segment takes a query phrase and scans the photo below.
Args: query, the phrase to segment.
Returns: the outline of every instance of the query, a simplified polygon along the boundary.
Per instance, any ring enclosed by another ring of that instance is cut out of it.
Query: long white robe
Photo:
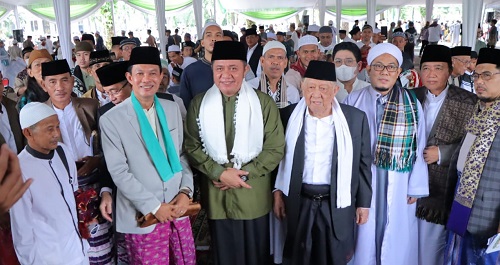
[[[74,194],[78,187],[76,166],[70,150],[65,145],[61,144],[67,157],[70,174],[74,177],[71,182],[64,164],[55,150],[52,159],[48,160],[37,158],[32,155],[25,149],[18,155],[22,172],[23,180],[33,178],[33,183],[22,197],[11,209],[11,220],[13,241],[16,253],[21,264],[52,265],[78,265],[89,264],[87,253],[89,246],[87,240],[81,238],[77,230],[78,224],[76,204]]]
[[[407,195],[423,197],[428,195],[428,169],[423,157],[423,151],[426,145],[425,120],[420,103],[418,103],[418,108],[417,157],[411,173],[401,173],[393,171],[388,171],[387,190],[387,222],[381,248],[381,265],[416,265],[418,261],[418,234],[417,219],[415,215],[416,203],[407,205]],[[375,265],[377,260],[375,234],[376,229],[375,216],[377,177],[376,165],[372,165],[372,185],[373,193],[368,222],[358,227],[357,241],[353,265]],[[373,154],[376,147],[378,127],[376,123],[376,100],[381,95],[370,86],[351,93],[343,103],[359,108],[366,113],[368,119]]]

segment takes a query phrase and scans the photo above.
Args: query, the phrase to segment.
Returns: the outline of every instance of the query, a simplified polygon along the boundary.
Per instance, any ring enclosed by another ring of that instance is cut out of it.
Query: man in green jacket
[[[192,100],[187,114],[184,147],[192,166],[201,172],[202,200],[208,212],[213,250],[214,264],[238,264],[247,265],[268,264],[270,256],[269,241],[269,213],[272,205],[271,188],[271,171],[275,169],[284,154],[285,139],[279,112],[274,101],[267,95],[250,87],[244,80],[245,73],[248,69],[246,62],[246,50],[240,42],[219,41],[215,43],[212,59],[212,65],[215,84],[206,92],[197,96]]]

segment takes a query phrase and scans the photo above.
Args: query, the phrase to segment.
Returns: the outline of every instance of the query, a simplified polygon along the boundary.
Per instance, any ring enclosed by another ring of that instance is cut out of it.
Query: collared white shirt
[[[334,49],[335,45],[335,44],[332,40],[332,43],[330,45],[326,47],[320,44],[319,43],[319,47],[320,51],[326,54],[328,52]]]
[[[258,43],[256,44],[251,48],[248,48],[247,50],[247,54],[246,59],[247,57],[247,62],[248,64],[250,60],[252,55],[256,48],[259,44]]]
[[[260,60],[259,60],[258,64],[255,75],[251,69],[246,73],[245,80],[248,81],[252,79],[253,78],[262,76],[261,75],[262,69]],[[258,45],[261,45],[258,43],[253,47],[248,49],[247,52],[247,63],[249,63],[252,55],[253,55],[254,52]]]
[[[349,37],[347,36],[341,41],[344,42],[349,42],[356,43],[356,41],[355,41]]]
[[[433,95],[430,91],[427,91],[426,96],[426,100],[424,103],[424,109],[426,125],[426,134],[428,138],[436,119],[438,114],[446,97],[448,90],[449,86],[448,86],[437,96]]]
[[[179,66],[179,68],[184,69],[191,64],[197,61],[198,60],[192,57],[183,57],[183,61],[182,65]],[[169,76],[172,77],[173,68],[171,64],[168,64],[167,68],[169,72]],[[171,81],[170,83],[172,83]]]
[[[365,43],[361,42],[363,41],[358,41],[357,43],[356,41],[356,45],[359,46],[357,47],[361,49],[364,45],[365,47]],[[376,46],[376,44],[370,41],[369,46],[372,48]]]
[[[67,157],[70,175],[73,177],[71,182],[64,164],[55,150],[52,159],[48,160],[35,157],[25,149],[18,155],[24,181],[32,177],[33,183],[23,195],[21,199],[13,206],[10,213],[11,217],[13,241],[17,255],[21,264],[77,265],[84,264],[89,264],[87,253],[89,246],[87,240],[81,239],[78,230],[77,209],[74,194],[78,187],[76,164],[70,162],[73,158],[66,145],[61,145]]]
[[[96,88],[96,91],[97,97],[100,103],[100,106],[103,106],[110,102],[111,102],[109,96],[105,97],[104,97],[103,93]]]
[[[7,111],[4,105],[0,104],[1,109],[0,118],[0,134],[2,135],[10,149],[14,152],[17,153],[17,147],[16,145],[14,136],[12,132],[9,120]]]
[[[343,102],[344,100],[349,94],[345,88],[344,89],[344,84],[337,80],[337,82],[336,82],[339,86],[339,90],[335,96],[336,98],[339,102]],[[356,78],[353,84],[353,87],[351,93],[355,91],[359,90],[365,87],[370,86],[370,83],[364,81],[357,78]]]
[[[309,110],[306,110],[304,125],[305,135],[305,156],[303,176],[303,183],[319,185],[322,184],[330,184],[331,180],[331,170],[332,164],[333,148],[335,137],[335,130],[332,115],[319,119],[310,115]]]
[[[156,122],[156,116],[157,118],[155,105],[154,102],[152,106],[149,110],[143,109],[147,118],[156,137],[158,138]]]
[[[57,114],[59,119],[60,125],[60,129],[62,137],[63,142],[70,150],[73,157],[77,161],[87,156],[93,156],[93,152],[91,143],[87,141],[86,136],[81,123],[71,102],[63,110],[59,109],[54,106],[53,107]]]

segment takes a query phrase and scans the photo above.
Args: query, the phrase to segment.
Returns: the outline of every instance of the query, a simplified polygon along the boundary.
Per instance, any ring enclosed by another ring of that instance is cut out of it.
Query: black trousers
[[[422,40],[422,44],[419,54],[419,56],[421,56],[425,48],[429,43],[430,42],[426,40]]]
[[[210,232],[212,244],[212,250],[214,265],[264,265],[271,264],[270,247],[270,238],[269,217],[267,214],[254,220],[232,220],[228,219],[218,220],[209,220]]]

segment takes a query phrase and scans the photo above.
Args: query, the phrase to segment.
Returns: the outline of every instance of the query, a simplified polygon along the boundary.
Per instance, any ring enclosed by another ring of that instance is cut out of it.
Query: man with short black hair
[[[339,86],[339,90],[335,96],[339,102],[343,102],[348,95],[353,92],[361,89],[370,85],[369,83],[357,78],[362,66],[361,53],[356,44],[349,42],[341,42],[334,47],[332,57],[333,55],[333,61],[335,68],[337,83]]]
[[[247,62],[250,68],[253,75],[250,79],[260,76],[261,71],[260,62],[260,57],[262,56],[262,52],[263,48],[259,42],[259,36],[255,30],[251,28],[246,30],[246,41],[248,49],[247,50]],[[262,27],[261,34],[266,34],[266,40],[268,35],[263,31],[263,25]]]
[[[476,94],[480,101],[476,104],[471,118],[465,126],[465,137],[453,156],[449,172],[458,179],[449,217],[446,226],[448,233],[447,247],[445,251],[445,264],[496,264],[498,260],[498,252],[489,254],[485,253],[490,238],[500,233],[500,190],[499,174],[500,168],[499,162],[500,148],[500,50],[484,48],[480,50],[475,71],[473,76]]]
[[[27,36],[27,38],[23,43],[23,48],[27,48],[29,47],[34,48],[35,46],[33,42],[32,41],[32,36],[28,35],[30,36]]]
[[[117,37],[111,37],[112,46],[111,48],[111,52],[114,53],[115,56],[114,61],[122,61],[123,59],[122,50],[120,47],[120,45],[121,41],[127,39],[126,37],[121,37],[115,36]]]
[[[148,36],[145,42],[146,43],[147,43],[149,47],[157,47],[156,41],[154,37],[151,34],[151,30],[149,29],[148,28],[147,33]]]
[[[413,90],[422,105],[426,124],[427,146],[424,151],[423,156],[428,165],[429,177],[429,196],[418,200],[416,214],[418,218],[419,243],[418,252],[418,265],[439,264],[444,264],[443,260],[446,243],[446,232],[445,225],[447,221],[455,188],[456,179],[452,178],[454,174],[449,174],[450,161],[465,134],[465,126],[474,112],[474,107],[478,98],[473,94],[453,85],[449,85],[447,81],[451,71],[451,55],[450,48],[442,45],[430,45],[424,50],[420,65],[421,78],[424,86]]]
[[[130,264],[195,264],[195,247],[189,218],[183,216],[187,209],[193,190],[192,174],[182,149],[183,135],[182,118],[178,107],[173,101],[160,99],[156,95],[162,76],[158,49],[153,47],[138,47],[133,50],[129,63],[129,69],[126,75],[128,82],[132,84],[133,92],[130,97],[104,114],[99,121],[102,134],[102,143],[108,170],[118,190],[116,201],[116,231],[124,233]],[[139,227],[136,218],[138,212],[142,215],[157,219],[158,223],[145,227]]]
[[[323,54],[327,54],[327,53],[332,51],[335,45],[335,41],[334,43],[332,28],[328,26],[322,26],[319,30],[319,39],[320,43],[319,46],[320,50]]]

